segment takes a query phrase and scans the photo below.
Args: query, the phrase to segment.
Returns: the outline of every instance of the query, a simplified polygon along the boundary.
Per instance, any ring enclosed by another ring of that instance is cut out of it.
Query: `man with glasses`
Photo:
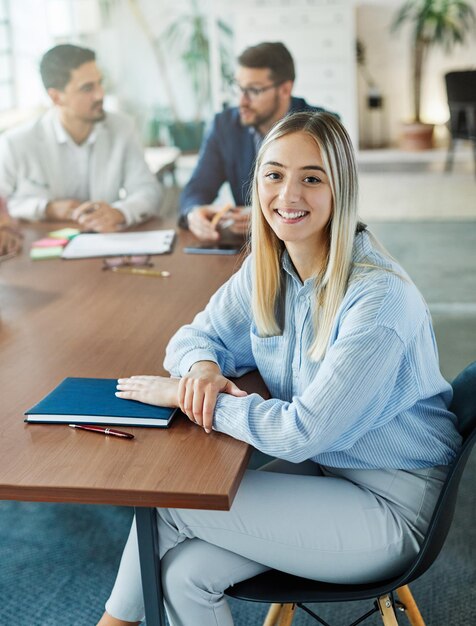
[[[123,115],[106,112],[103,107],[104,93],[101,73],[95,62],[95,54],[92,50],[68,44],[56,46],[45,53],[40,64],[41,79],[54,106],[38,119],[4,133],[0,139],[0,192],[6,196],[10,213],[13,217],[34,220],[74,220],[85,230],[101,232],[115,231],[157,215],[161,199],[160,187],[145,163],[142,149],[135,137],[132,121]]]
[[[266,42],[247,48],[238,58],[238,65],[233,86],[238,98],[238,106],[227,109],[215,116],[213,123],[202,145],[197,165],[181,196],[179,224],[192,232],[200,240],[217,241],[228,224],[230,233],[243,236],[248,228],[249,213],[246,208],[249,188],[255,156],[263,138],[275,123],[289,113],[300,111],[323,111],[324,109],[311,106],[303,99],[291,96],[295,75],[294,62],[287,48],[280,42]],[[229,183],[235,204],[234,208],[230,210],[219,220],[220,207],[212,204],[216,198],[221,187],[224,182]]]

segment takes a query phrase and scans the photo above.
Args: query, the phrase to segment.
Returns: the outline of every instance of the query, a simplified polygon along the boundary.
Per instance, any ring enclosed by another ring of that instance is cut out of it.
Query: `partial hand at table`
[[[22,235],[15,229],[10,227],[4,226],[0,226],[0,261],[2,256],[9,257],[12,255],[16,254],[21,250],[22,246]]]

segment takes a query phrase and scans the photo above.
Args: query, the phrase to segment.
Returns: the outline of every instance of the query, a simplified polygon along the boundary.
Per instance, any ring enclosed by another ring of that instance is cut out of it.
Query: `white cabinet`
[[[266,41],[282,41],[289,49],[295,61],[296,75],[294,94],[305,98],[310,104],[322,106],[339,113],[351,136],[356,147],[358,139],[355,45],[354,0],[240,0],[233,5],[233,21],[235,54],[239,55],[246,47]]]

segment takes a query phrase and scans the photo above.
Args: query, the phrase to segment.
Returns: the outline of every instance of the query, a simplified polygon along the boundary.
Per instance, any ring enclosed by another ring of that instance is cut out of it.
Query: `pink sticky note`
[[[62,246],[66,245],[70,239],[43,238],[34,242],[33,241],[32,247],[43,247]]]

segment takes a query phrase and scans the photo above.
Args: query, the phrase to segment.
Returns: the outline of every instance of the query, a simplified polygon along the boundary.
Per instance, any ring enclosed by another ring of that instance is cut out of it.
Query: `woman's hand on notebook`
[[[179,407],[191,421],[204,428],[207,433],[211,433],[213,422],[213,416],[218,393],[227,393],[238,397],[247,396],[246,392],[242,390],[234,383],[222,375],[217,364],[209,361],[202,361],[194,364],[190,370],[183,378],[179,378],[141,375],[118,379],[116,396],[123,399],[133,400],[153,405],[167,407]]]
[[[140,375],[127,378],[118,379],[116,396],[123,399],[134,400],[148,404],[165,407],[178,407],[178,389],[180,379],[157,376],[152,376]]]

